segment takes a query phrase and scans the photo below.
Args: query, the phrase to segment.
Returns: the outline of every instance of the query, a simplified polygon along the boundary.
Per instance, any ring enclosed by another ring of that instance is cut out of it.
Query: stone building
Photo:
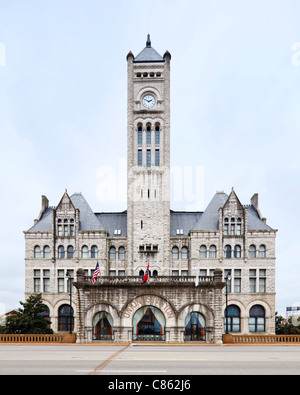
[[[155,51],[148,36],[145,49],[135,57],[131,52],[127,55],[128,81],[127,211],[119,213],[93,212],[82,194],[70,195],[65,191],[57,207],[50,207],[48,199],[43,195],[41,211],[32,228],[25,232],[25,296],[42,291],[44,302],[48,307],[44,314],[50,318],[54,332],[74,330],[80,343],[100,340],[123,341],[188,341],[221,342],[224,331],[244,334],[256,332],[272,334],[275,330],[275,245],[276,231],[267,225],[259,210],[258,195],[254,194],[248,205],[241,204],[233,188],[229,194],[217,192],[204,212],[177,212],[170,209],[170,70],[171,56],[168,51],[162,56]],[[100,274],[93,285],[91,280],[97,261],[100,268]],[[149,281],[141,284],[148,264],[150,272]],[[225,290],[228,296],[228,306],[226,311]]]

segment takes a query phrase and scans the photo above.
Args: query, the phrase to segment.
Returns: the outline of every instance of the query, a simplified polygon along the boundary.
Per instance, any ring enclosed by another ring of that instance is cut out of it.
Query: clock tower
[[[145,271],[149,262],[151,275],[170,275],[169,263],[170,259],[170,64],[171,56],[169,52],[165,53],[163,57],[152,48],[150,38],[148,34],[146,45],[142,52],[135,57],[130,51],[127,56],[128,72],[127,145],[127,209],[128,275],[138,275],[141,271]]]

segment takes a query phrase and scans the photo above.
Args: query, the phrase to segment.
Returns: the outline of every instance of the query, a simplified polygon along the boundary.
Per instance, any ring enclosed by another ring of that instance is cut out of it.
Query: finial
[[[149,35],[148,33],[146,45],[147,47],[151,47],[150,33]]]

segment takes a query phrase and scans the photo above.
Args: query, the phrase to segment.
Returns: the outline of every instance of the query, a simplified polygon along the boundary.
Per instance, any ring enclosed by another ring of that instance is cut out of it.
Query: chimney
[[[41,219],[44,212],[48,207],[49,205],[49,201],[45,195],[42,195],[41,198],[41,210],[38,217],[37,222]]]
[[[261,220],[262,218],[262,216],[258,206],[258,194],[256,193],[252,196],[251,200],[251,204],[255,209],[256,210],[258,215]]]
[[[252,204],[257,211],[258,209],[258,194],[256,193],[252,196],[251,201],[251,206]]]

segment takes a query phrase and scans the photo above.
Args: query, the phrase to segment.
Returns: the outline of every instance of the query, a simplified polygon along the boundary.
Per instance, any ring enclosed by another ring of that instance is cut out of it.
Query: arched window
[[[259,250],[259,257],[261,258],[265,258],[266,256],[266,246],[264,245],[260,245]]]
[[[81,258],[89,258],[89,253],[88,248],[87,246],[83,246],[81,250]]]
[[[138,127],[138,145],[141,146],[142,146],[142,127],[140,124]]]
[[[113,338],[113,319],[111,315],[109,313],[105,312],[99,312],[94,316],[93,321],[93,340],[112,340]]]
[[[256,249],[255,245],[250,245],[249,250],[249,258],[255,258],[256,256]]]
[[[34,249],[34,258],[41,258],[41,250],[40,246],[35,246]]]
[[[205,322],[205,318],[200,313],[196,312],[192,312],[187,315],[185,319],[185,327],[184,340],[187,341],[205,341],[206,335],[205,326],[206,328]]]
[[[234,258],[241,258],[241,246],[237,245],[234,247]]]
[[[142,270],[140,270],[139,274],[140,275],[138,276],[143,278],[144,276],[144,271]]]
[[[65,258],[65,251],[64,246],[59,246],[58,249],[58,258],[61,259]]]
[[[173,247],[172,252],[172,259],[174,260],[178,260],[179,258],[179,251],[178,247]]]
[[[116,248],[114,247],[110,247],[109,254],[109,259],[112,260],[116,260]]]
[[[224,332],[226,332],[227,326],[227,310],[228,312],[228,332],[240,332],[240,309],[238,306],[234,305],[229,305],[226,311],[226,309],[225,308],[224,317]]]
[[[265,312],[264,308],[260,305],[255,305],[251,307],[249,314],[249,332],[265,332]]]
[[[67,258],[72,259],[74,256],[74,247],[72,246],[68,246],[67,251]]]
[[[216,247],[215,245],[211,245],[209,249],[209,257],[212,258],[216,258]]]
[[[230,245],[226,245],[224,251],[224,257],[227,258],[231,258],[232,253],[231,252],[231,247]]]
[[[58,311],[58,331],[70,331],[70,329],[74,330],[74,315],[73,308],[69,305],[65,304],[61,306],[60,307]],[[72,325],[69,324],[73,323],[72,324]]]
[[[119,247],[118,254],[118,259],[123,261],[124,259],[125,261],[125,248],[123,247]]]
[[[188,258],[188,248],[186,247],[182,247],[181,253],[181,257],[183,260],[187,260]]]
[[[43,258],[48,259],[50,258],[50,248],[49,246],[45,246],[43,250]]]
[[[92,245],[91,252],[91,258],[97,258],[98,256],[98,247],[94,245],[93,247]]]
[[[153,277],[157,277],[158,275],[158,274],[157,270],[153,270]]]
[[[200,258],[207,258],[207,247],[204,245],[203,244],[200,248]]]

